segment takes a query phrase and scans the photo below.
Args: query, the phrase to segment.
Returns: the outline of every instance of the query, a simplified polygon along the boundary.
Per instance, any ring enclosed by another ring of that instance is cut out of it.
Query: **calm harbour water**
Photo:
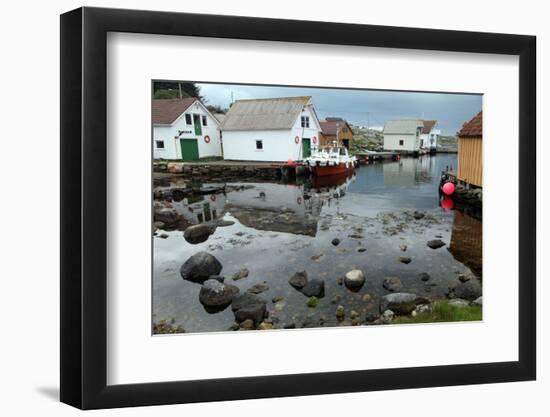
[[[208,313],[198,300],[200,285],[180,278],[179,268],[189,257],[200,251],[207,251],[219,259],[223,266],[222,275],[242,292],[256,284],[266,284],[270,289],[259,295],[268,302],[267,307],[277,329],[290,324],[302,327],[335,326],[345,324],[337,321],[334,313],[337,305],[343,305],[347,311],[355,310],[362,316],[378,312],[378,299],[388,292],[381,286],[385,277],[401,278],[404,292],[412,292],[431,299],[442,298],[449,285],[456,282],[458,274],[471,270],[481,275],[481,222],[461,212],[439,207],[438,185],[441,171],[448,166],[456,167],[456,154],[443,154],[432,157],[404,158],[400,161],[361,166],[352,177],[300,181],[291,184],[260,182],[227,183],[236,186],[245,185],[244,189],[201,196],[195,202],[188,199],[170,203],[191,225],[216,218],[234,222],[231,226],[219,227],[204,243],[192,244],[186,241],[181,230],[163,232],[168,238],[154,237],[153,320],[173,320],[188,332],[227,331],[235,321],[230,307],[215,314]],[[306,270],[310,278],[319,278],[325,280],[325,295],[315,309],[306,306],[306,297],[288,284],[288,280],[295,272]],[[359,268],[366,274],[366,282],[359,292],[352,292],[337,282],[348,270]],[[437,238],[443,240],[447,246],[436,250],[427,247],[426,241]],[[249,269],[249,277],[236,281],[230,277],[242,268]],[[168,186],[181,187],[187,183],[182,177],[169,178]],[[427,272],[431,277],[429,285],[418,279],[418,273]],[[399,256],[409,256],[413,261],[407,265],[398,261]],[[427,215],[418,221],[411,214],[416,210]],[[342,242],[337,247],[330,243],[336,237]],[[283,298],[274,304],[272,298]]]

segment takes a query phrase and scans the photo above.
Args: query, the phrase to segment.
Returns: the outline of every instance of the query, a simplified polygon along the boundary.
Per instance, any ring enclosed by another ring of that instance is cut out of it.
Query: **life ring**
[[[317,137],[315,136],[314,135],[312,139],[314,144],[317,144]]]
[[[300,140],[299,136],[296,136],[294,140],[296,144],[298,144]]]
[[[300,205],[302,204],[302,199],[301,197],[297,197],[297,204]]]
[[[207,134],[204,138],[205,143],[210,143],[210,138]]]
[[[211,194],[210,196],[210,200],[213,202],[216,201],[216,196],[215,194]]]

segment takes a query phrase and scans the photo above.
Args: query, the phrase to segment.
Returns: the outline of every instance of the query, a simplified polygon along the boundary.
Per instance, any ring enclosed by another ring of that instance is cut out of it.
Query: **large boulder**
[[[355,290],[359,289],[364,285],[365,281],[365,276],[363,272],[360,270],[356,269],[354,270],[348,271],[345,276],[344,281],[345,285],[350,289]]]
[[[450,293],[451,298],[460,298],[466,300],[471,301],[475,300],[482,295],[482,287],[480,283],[477,279],[471,279],[465,282],[462,282],[452,289]]]
[[[379,308],[382,313],[387,310],[390,310],[397,314],[403,315],[407,315],[411,313],[415,309],[418,304],[426,304],[430,302],[423,298],[419,297],[415,294],[409,293],[392,293],[384,296],[380,298],[380,304]]]
[[[187,227],[184,232],[184,237],[186,241],[192,244],[196,244],[201,243],[207,240],[210,235],[215,231],[215,228],[203,223],[201,224],[194,225]]]
[[[208,311],[213,310],[219,311],[224,309],[231,304],[234,295],[238,293],[239,289],[232,285],[222,283],[215,279],[208,279],[203,284],[199,293],[199,300]]]
[[[155,207],[154,212],[154,222],[163,222],[167,226],[173,226],[179,221],[180,217],[176,210],[174,208],[166,207]]]
[[[211,275],[219,275],[223,267],[216,257],[206,252],[202,251],[191,256],[181,267],[179,272],[183,279],[201,283],[207,280]]]
[[[256,295],[245,292],[246,293],[239,294],[232,298],[232,309],[234,313],[236,322],[241,323],[246,320],[249,319],[258,324],[262,322],[266,313],[266,301]]]
[[[303,287],[301,291],[305,296],[310,297],[314,296],[318,298],[322,298],[325,294],[325,284],[324,280],[318,279],[312,279],[307,282]]]

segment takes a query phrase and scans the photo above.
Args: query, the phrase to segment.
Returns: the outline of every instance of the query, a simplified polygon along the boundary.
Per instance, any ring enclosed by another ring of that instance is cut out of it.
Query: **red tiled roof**
[[[337,120],[339,121],[333,120],[326,120],[324,121],[320,121],[321,129],[323,134],[325,135],[334,136],[336,135],[337,123],[341,124],[340,125],[340,129],[345,125],[349,126],[345,120]]]
[[[199,100],[195,97],[189,97],[191,98],[175,99],[153,99],[152,114],[153,124],[171,124],[186,110],[196,101]]]
[[[462,129],[458,133],[458,137],[478,137],[482,136],[482,111],[481,111],[476,115],[469,121],[463,124]]]
[[[421,133],[423,134],[427,134],[431,132],[436,123],[436,120],[423,120],[423,128]]]

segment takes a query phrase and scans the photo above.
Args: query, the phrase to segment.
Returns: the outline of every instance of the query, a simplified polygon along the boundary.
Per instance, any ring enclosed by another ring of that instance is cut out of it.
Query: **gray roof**
[[[235,101],[227,113],[220,126],[220,130],[225,131],[252,130],[291,129],[292,128],[303,108],[312,102],[310,96],[301,96],[299,97],[288,97],[264,99],[240,100]]]
[[[227,116],[223,113],[213,113],[213,115],[217,120],[220,124],[225,118]]]
[[[423,127],[423,121],[418,119],[402,119],[400,120],[393,120],[387,121],[384,127],[383,134],[414,134],[419,127]]]

